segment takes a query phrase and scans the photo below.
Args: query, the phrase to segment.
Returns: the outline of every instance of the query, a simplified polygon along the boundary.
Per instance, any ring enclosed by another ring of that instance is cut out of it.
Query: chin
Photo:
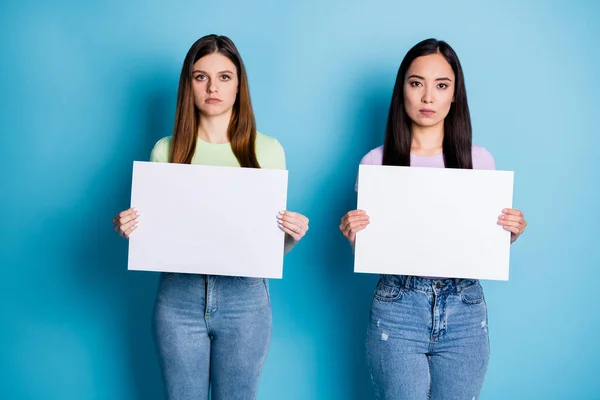
[[[218,116],[226,113],[230,111],[231,109],[232,108],[213,107],[209,107],[207,108],[201,108],[200,110],[201,114],[208,116]]]
[[[443,122],[443,120],[437,121],[439,120],[434,120],[426,118],[420,117],[413,120],[416,125],[423,127],[430,127],[435,126]]]

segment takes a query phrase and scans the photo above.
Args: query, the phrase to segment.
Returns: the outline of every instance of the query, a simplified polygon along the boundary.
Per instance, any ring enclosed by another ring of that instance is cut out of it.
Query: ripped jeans
[[[483,383],[489,359],[489,344],[486,306],[482,287],[476,279],[429,279],[410,276],[382,275],[377,286],[372,305],[366,343],[366,355],[375,393],[377,400],[469,400],[478,399]]]

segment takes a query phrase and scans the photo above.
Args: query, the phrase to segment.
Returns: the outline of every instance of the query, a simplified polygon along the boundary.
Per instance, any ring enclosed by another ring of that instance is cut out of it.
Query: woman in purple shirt
[[[378,283],[372,304],[366,342],[367,361],[377,399],[432,400],[448,399],[467,400],[479,398],[489,358],[489,346],[486,305],[482,288],[476,279],[430,278],[412,276],[382,275]],[[417,44],[408,52],[400,65],[389,111],[384,145],[371,151],[362,159],[361,164],[473,169],[495,169],[495,163],[491,154],[482,147],[473,145],[471,123],[462,68],[455,52],[446,42],[429,39]],[[340,229],[354,247],[356,233],[369,225],[369,216],[362,210],[349,211],[342,219]],[[498,225],[511,232],[511,244],[522,234],[527,224],[521,211],[504,208],[498,218]]]

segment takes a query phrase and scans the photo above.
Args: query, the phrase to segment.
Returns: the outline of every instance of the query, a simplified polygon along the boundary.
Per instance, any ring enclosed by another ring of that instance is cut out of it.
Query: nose
[[[429,87],[426,87],[423,93],[422,102],[426,104],[434,103],[433,102],[433,88]]]
[[[218,92],[218,85],[216,80],[210,79],[208,83],[207,88],[208,93],[214,93]]]

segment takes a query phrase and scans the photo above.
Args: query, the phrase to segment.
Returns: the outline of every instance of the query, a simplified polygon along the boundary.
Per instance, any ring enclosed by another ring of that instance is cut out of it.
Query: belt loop
[[[410,289],[410,282],[412,277],[410,276],[405,276],[405,286],[404,284],[406,290]]]
[[[456,290],[457,294],[460,293],[460,292],[462,288],[460,285],[461,281],[462,280],[458,278],[454,278],[455,282]]]

